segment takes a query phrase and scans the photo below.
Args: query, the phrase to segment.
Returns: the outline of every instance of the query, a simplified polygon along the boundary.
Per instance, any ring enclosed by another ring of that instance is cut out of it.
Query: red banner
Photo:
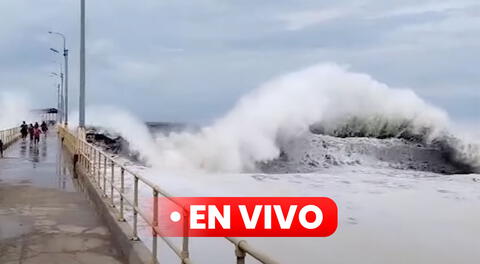
[[[251,237],[326,237],[331,235],[335,232],[338,222],[338,210],[334,201],[325,197],[176,197],[174,198],[159,198],[154,201],[154,207],[158,208],[157,226],[153,232],[169,237],[180,237],[184,236],[197,237],[223,237],[228,236]]]

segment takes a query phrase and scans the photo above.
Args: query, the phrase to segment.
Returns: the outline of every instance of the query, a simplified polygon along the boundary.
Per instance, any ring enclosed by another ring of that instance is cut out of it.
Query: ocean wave
[[[290,151],[301,135],[308,139],[314,136],[328,136],[344,141],[331,141],[352,149],[350,156],[357,156],[356,150],[361,154],[360,163],[367,166],[390,163],[379,155],[388,155],[391,165],[403,169],[423,169],[421,165],[408,161],[408,156],[399,154],[397,159],[395,152],[406,151],[419,158],[430,155],[438,157],[432,166],[426,166],[426,170],[450,173],[467,172],[478,167],[478,145],[463,139],[450,132],[450,122],[446,112],[424,101],[409,89],[392,88],[375,80],[367,74],[351,72],[348,68],[331,63],[323,63],[275,78],[242,97],[234,107],[224,116],[207,126],[192,130],[157,133],[152,137],[145,125],[141,128],[134,128],[140,123],[124,113],[116,114],[120,117],[99,121],[100,125],[110,124],[110,128],[118,131],[129,144],[131,151],[138,152],[141,159],[151,166],[166,170],[201,170],[211,172],[242,172],[259,170],[259,164],[279,164],[286,153],[294,160],[298,160],[312,149],[310,145],[300,144],[307,148],[302,151]],[[334,166],[355,165],[348,159],[343,162],[343,155],[340,148],[338,153],[327,153],[330,160],[335,159],[341,162],[331,162]],[[363,138],[374,139],[359,145],[353,141],[350,145],[351,138]],[[394,143],[404,147],[386,148],[380,146]],[[303,167],[300,163],[300,169],[290,166],[286,173],[298,171]],[[419,151],[407,147],[421,145]],[[320,155],[316,161],[323,164],[324,160]],[[396,166],[402,162],[409,165]],[[448,165],[443,168],[442,162]],[[371,142],[373,146],[367,147]]]

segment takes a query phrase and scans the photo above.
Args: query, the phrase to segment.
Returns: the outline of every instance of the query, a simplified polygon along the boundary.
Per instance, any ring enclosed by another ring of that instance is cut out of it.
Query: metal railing
[[[18,139],[20,135],[19,132],[20,132],[20,128],[16,127],[17,128],[12,128],[4,130],[0,130],[0,138],[5,146],[6,146]]]
[[[183,208],[182,204],[178,204],[172,196],[157,185],[144,177],[130,170],[99,148],[89,143],[82,138],[78,137],[66,128],[62,126],[58,126],[59,132],[65,146],[70,152],[78,155],[77,164],[81,166],[88,176],[91,181],[98,189],[102,194],[118,216],[118,221],[125,222],[125,205],[129,205],[133,211],[131,240],[140,240],[138,233],[138,216],[152,229],[153,235],[151,248],[152,258],[152,263],[157,263],[158,236],[159,236],[180,260],[182,264],[186,264],[193,263],[190,257],[189,244],[189,238],[187,234],[182,239],[181,247],[179,247],[168,237],[163,236],[158,225],[158,205],[157,203],[159,195],[164,197]],[[278,262],[256,249],[249,245],[246,241],[231,237],[226,237],[226,240],[233,244],[237,264],[244,264],[247,255],[262,263],[269,264],[277,264]],[[154,204],[151,209],[151,217],[139,204],[139,183],[146,185],[150,189],[154,199]],[[133,178],[133,193],[127,194],[125,187],[125,181],[128,177]],[[184,217],[188,220],[188,213],[184,208]],[[184,228],[184,235],[188,231]]]

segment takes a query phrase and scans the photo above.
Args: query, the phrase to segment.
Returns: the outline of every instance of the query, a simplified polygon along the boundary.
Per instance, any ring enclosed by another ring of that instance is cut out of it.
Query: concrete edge
[[[130,264],[134,264],[157,263],[157,261],[153,261],[151,252],[141,240],[136,241],[132,240],[130,234],[132,234],[133,230],[128,223],[119,221],[116,213],[112,208],[108,201],[106,200],[98,189],[91,181],[86,172],[79,166],[75,166],[75,173],[79,179],[84,183],[84,187],[98,214],[100,215],[107,225],[111,233],[115,245]],[[71,153],[65,148],[70,155]],[[73,155],[70,156],[73,160]]]

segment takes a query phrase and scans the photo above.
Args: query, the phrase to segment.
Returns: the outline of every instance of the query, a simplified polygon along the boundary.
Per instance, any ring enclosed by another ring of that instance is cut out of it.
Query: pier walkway
[[[51,131],[46,138],[43,137],[37,147],[28,141],[18,140],[5,151],[4,158],[0,160],[0,264],[14,264],[18,263],[27,264],[67,264],[105,264],[126,263],[112,243],[111,234],[98,215],[72,175],[70,162],[63,159],[64,152],[57,137],[56,131]]]

